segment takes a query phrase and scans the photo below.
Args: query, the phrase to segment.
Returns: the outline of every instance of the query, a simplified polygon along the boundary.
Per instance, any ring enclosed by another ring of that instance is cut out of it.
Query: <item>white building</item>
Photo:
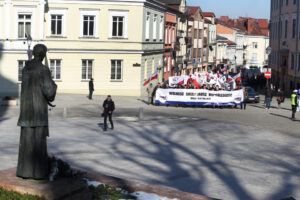
[[[228,48],[227,53],[227,57],[229,60],[229,62],[231,70],[236,71],[240,68],[240,69],[244,67],[245,61],[245,53],[244,55],[246,42],[245,41],[245,33],[239,29],[227,26],[228,25],[218,24],[217,27],[217,34],[228,39],[230,44],[229,43],[230,48]]]
[[[213,69],[215,66],[216,68],[216,63],[217,45],[217,26],[215,22],[215,17],[216,17],[214,13],[210,12],[203,12],[204,17],[210,21],[209,26],[209,34],[208,43],[209,47],[208,54],[208,68]]]
[[[268,56],[266,53],[266,49],[269,45],[269,37],[265,36],[258,36],[250,35],[246,35],[245,38],[246,42],[245,55],[246,62],[245,67],[248,69],[253,68],[257,68],[261,70],[263,69],[263,66],[268,65]]]
[[[227,45],[228,39],[224,37],[217,35],[216,38],[216,43],[217,41],[216,48],[216,66],[225,64],[224,62],[226,58],[227,60]]]

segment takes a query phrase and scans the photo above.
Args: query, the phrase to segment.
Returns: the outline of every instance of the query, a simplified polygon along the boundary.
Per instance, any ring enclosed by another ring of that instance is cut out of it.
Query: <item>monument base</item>
[[[1,187],[7,190],[11,190],[22,194],[26,194],[26,193],[43,197],[47,200],[87,200],[91,199],[91,195],[89,192],[87,184],[81,177],[71,178],[59,178],[50,183],[48,180],[42,180],[36,181],[38,180],[23,179],[16,176],[16,167],[11,169],[3,170],[0,171],[0,187]]]

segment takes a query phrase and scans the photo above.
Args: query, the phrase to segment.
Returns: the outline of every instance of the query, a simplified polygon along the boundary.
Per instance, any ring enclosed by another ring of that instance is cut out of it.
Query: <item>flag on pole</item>
[[[158,79],[158,71],[156,71],[152,74],[151,75],[144,83],[143,86],[144,86],[148,85],[150,81],[157,79]]]

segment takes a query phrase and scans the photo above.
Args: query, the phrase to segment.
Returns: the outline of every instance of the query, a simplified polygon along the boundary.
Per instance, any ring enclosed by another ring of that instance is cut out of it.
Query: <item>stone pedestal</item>
[[[85,181],[80,178],[60,178],[52,182],[45,180],[38,181],[34,180],[28,180],[16,177],[16,167],[11,169],[5,170],[0,171],[0,187],[1,187],[7,190],[11,190],[19,193],[24,194],[28,193],[29,194],[41,196],[49,200],[87,200],[91,199],[91,195],[89,192],[88,187]]]

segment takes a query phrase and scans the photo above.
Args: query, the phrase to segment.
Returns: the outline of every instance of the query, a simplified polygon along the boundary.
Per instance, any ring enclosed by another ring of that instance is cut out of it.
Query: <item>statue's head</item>
[[[45,58],[47,51],[47,47],[45,45],[41,44],[38,44],[34,46],[33,51],[34,58],[37,59],[41,61]]]

